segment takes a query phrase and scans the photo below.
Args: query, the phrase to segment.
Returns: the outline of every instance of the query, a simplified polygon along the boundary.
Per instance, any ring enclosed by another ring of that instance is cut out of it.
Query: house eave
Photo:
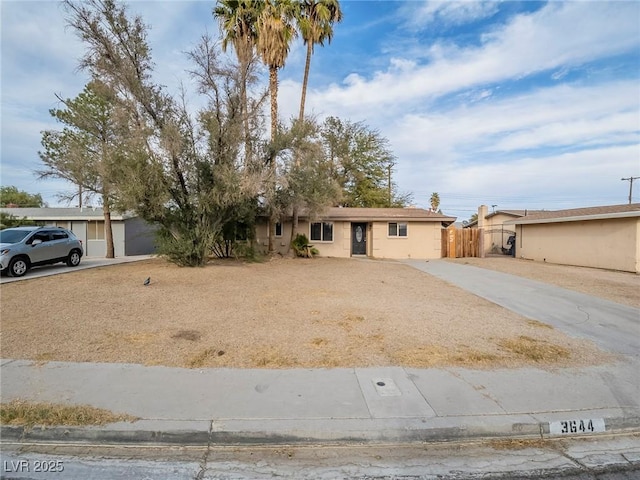
[[[607,220],[612,219],[640,217],[640,211],[631,211],[627,212],[620,212],[603,214],[583,215],[564,217],[529,219],[524,218],[511,220],[504,222],[504,224],[517,225],[537,224],[554,223],[600,220]]]
[[[102,209],[96,210],[88,208],[83,211],[79,211],[79,209],[71,213],[67,212],[60,212],[61,209],[51,209],[51,212],[47,207],[30,209],[14,208],[8,208],[2,207],[0,212],[8,214],[20,219],[23,218],[34,221],[99,221],[104,219],[104,213]],[[112,221],[123,221],[131,218],[135,218],[135,215],[128,213],[116,213],[112,212],[110,216]]]

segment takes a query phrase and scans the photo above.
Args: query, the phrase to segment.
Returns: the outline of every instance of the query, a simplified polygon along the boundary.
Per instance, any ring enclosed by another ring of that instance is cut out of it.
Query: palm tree
[[[434,212],[438,212],[439,207],[440,203],[440,198],[438,192],[433,192],[430,198],[431,210]]]
[[[245,163],[249,163],[251,154],[247,91],[250,73],[253,64],[257,39],[257,24],[264,2],[255,0],[220,0],[213,10],[213,16],[218,20],[223,37],[222,48],[226,53],[229,43],[234,47],[240,68],[240,78],[241,114],[244,123],[245,137]]]
[[[306,61],[303,82],[299,116],[299,120],[303,121],[311,57],[316,43],[324,46],[325,39],[330,43],[333,36],[333,24],[342,21],[342,13],[338,0],[301,0],[300,9],[301,9],[298,21],[298,26],[300,33],[307,48]]]
[[[294,26],[294,21],[297,15],[298,4],[289,0],[266,0],[257,22],[257,49],[264,63],[269,69],[269,86],[271,105],[271,142],[275,142],[278,126],[278,105],[277,101],[278,87],[278,70],[284,67],[291,43],[297,33]],[[276,174],[276,162],[272,155],[269,159],[270,170],[270,192],[272,200],[275,196]],[[276,219],[273,211],[269,223],[269,253],[274,252],[275,223]]]
[[[297,34],[294,24],[298,4],[290,0],[265,0],[264,7],[258,19],[257,28],[257,49],[264,63],[269,69],[269,88],[271,100],[271,140],[276,137],[278,120],[277,116],[278,70],[284,67],[291,43]]]

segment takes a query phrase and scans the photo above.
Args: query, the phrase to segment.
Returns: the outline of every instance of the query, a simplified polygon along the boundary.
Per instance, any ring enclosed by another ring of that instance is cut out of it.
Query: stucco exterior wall
[[[516,257],[561,264],[592,267],[640,273],[640,218],[621,218],[615,219],[517,225]]]
[[[351,236],[351,222],[333,222],[333,241],[328,242],[309,240],[312,245],[319,250],[320,256],[331,257],[351,257]],[[275,238],[275,248],[277,252],[283,255],[287,254],[291,236],[292,225],[289,221],[283,224],[282,232],[282,236]],[[268,248],[268,231],[266,223],[258,223],[256,226],[256,240],[261,249],[266,252]],[[300,221],[295,233],[305,234],[310,240],[310,223],[307,221]],[[369,243],[369,232],[367,232],[367,240]]]
[[[416,258],[433,259],[441,257],[441,222],[402,222],[407,224],[407,237],[389,237],[388,232],[388,222],[384,221],[356,223],[367,223],[367,255],[372,257],[393,259]],[[328,242],[309,240],[312,245],[319,250],[319,256],[330,257],[340,257],[347,258],[351,256],[351,221],[333,221],[333,241]],[[275,238],[275,247],[277,252],[286,255],[291,233],[291,224],[287,222],[283,226],[283,236]],[[256,227],[256,240],[261,249],[266,251],[268,247],[268,231],[265,223],[259,223]],[[310,222],[306,221],[300,221],[296,232],[305,234],[310,240]]]
[[[640,273],[640,219],[636,221],[636,266],[635,271],[636,273]]]
[[[276,252],[285,255],[287,254],[291,236],[292,223],[287,222],[283,224],[282,230],[282,235],[274,238]],[[256,225],[255,229],[256,235],[256,244],[257,248],[266,253],[268,250],[268,230],[266,221],[261,221],[259,220]],[[309,238],[308,226],[306,231],[302,230],[300,224],[296,232],[305,233]]]
[[[407,237],[388,236],[388,222],[374,222],[372,228],[373,232],[372,252],[372,256],[379,258],[402,259],[408,258],[429,259],[441,258],[441,224],[438,222],[407,222]]]

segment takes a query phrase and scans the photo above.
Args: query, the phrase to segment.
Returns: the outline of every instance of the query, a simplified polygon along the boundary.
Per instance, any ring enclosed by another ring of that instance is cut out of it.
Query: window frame
[[[274,229],[275,231],[275,238],[282,238],[283,236],[283,224],[280,222],[276,222],[275,225]],[[280,229],[280,233],[278,233],[278,229]]]
[[[309,227],[309,235],[310,241],[324,243],[334,243],[334,222],[326,222],[310,222]],[[313,239],[313,225],[320,225],[320,239]],[[325,237],[327,226],[329,230],[331,238],[328,241]]]
[[[387,222],[387,238],[408,238],[408,222]],[[392,225],[395,225],[395,233],[392,233],[391,228]],[[404,226],[404,235],[401,234],[402,226]]]
[[[87,241],[106,241],[106,229],[104,220],[88,220],[87,223]]]

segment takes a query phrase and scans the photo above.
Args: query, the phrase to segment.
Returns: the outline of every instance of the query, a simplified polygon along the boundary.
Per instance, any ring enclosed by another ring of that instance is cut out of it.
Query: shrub
[[[319,251],[314,247],[310,247],[309,241],[305,234],[297,234],[292,243],[292,247],[297,257],[305,257],[307,258],[319,254]]]

